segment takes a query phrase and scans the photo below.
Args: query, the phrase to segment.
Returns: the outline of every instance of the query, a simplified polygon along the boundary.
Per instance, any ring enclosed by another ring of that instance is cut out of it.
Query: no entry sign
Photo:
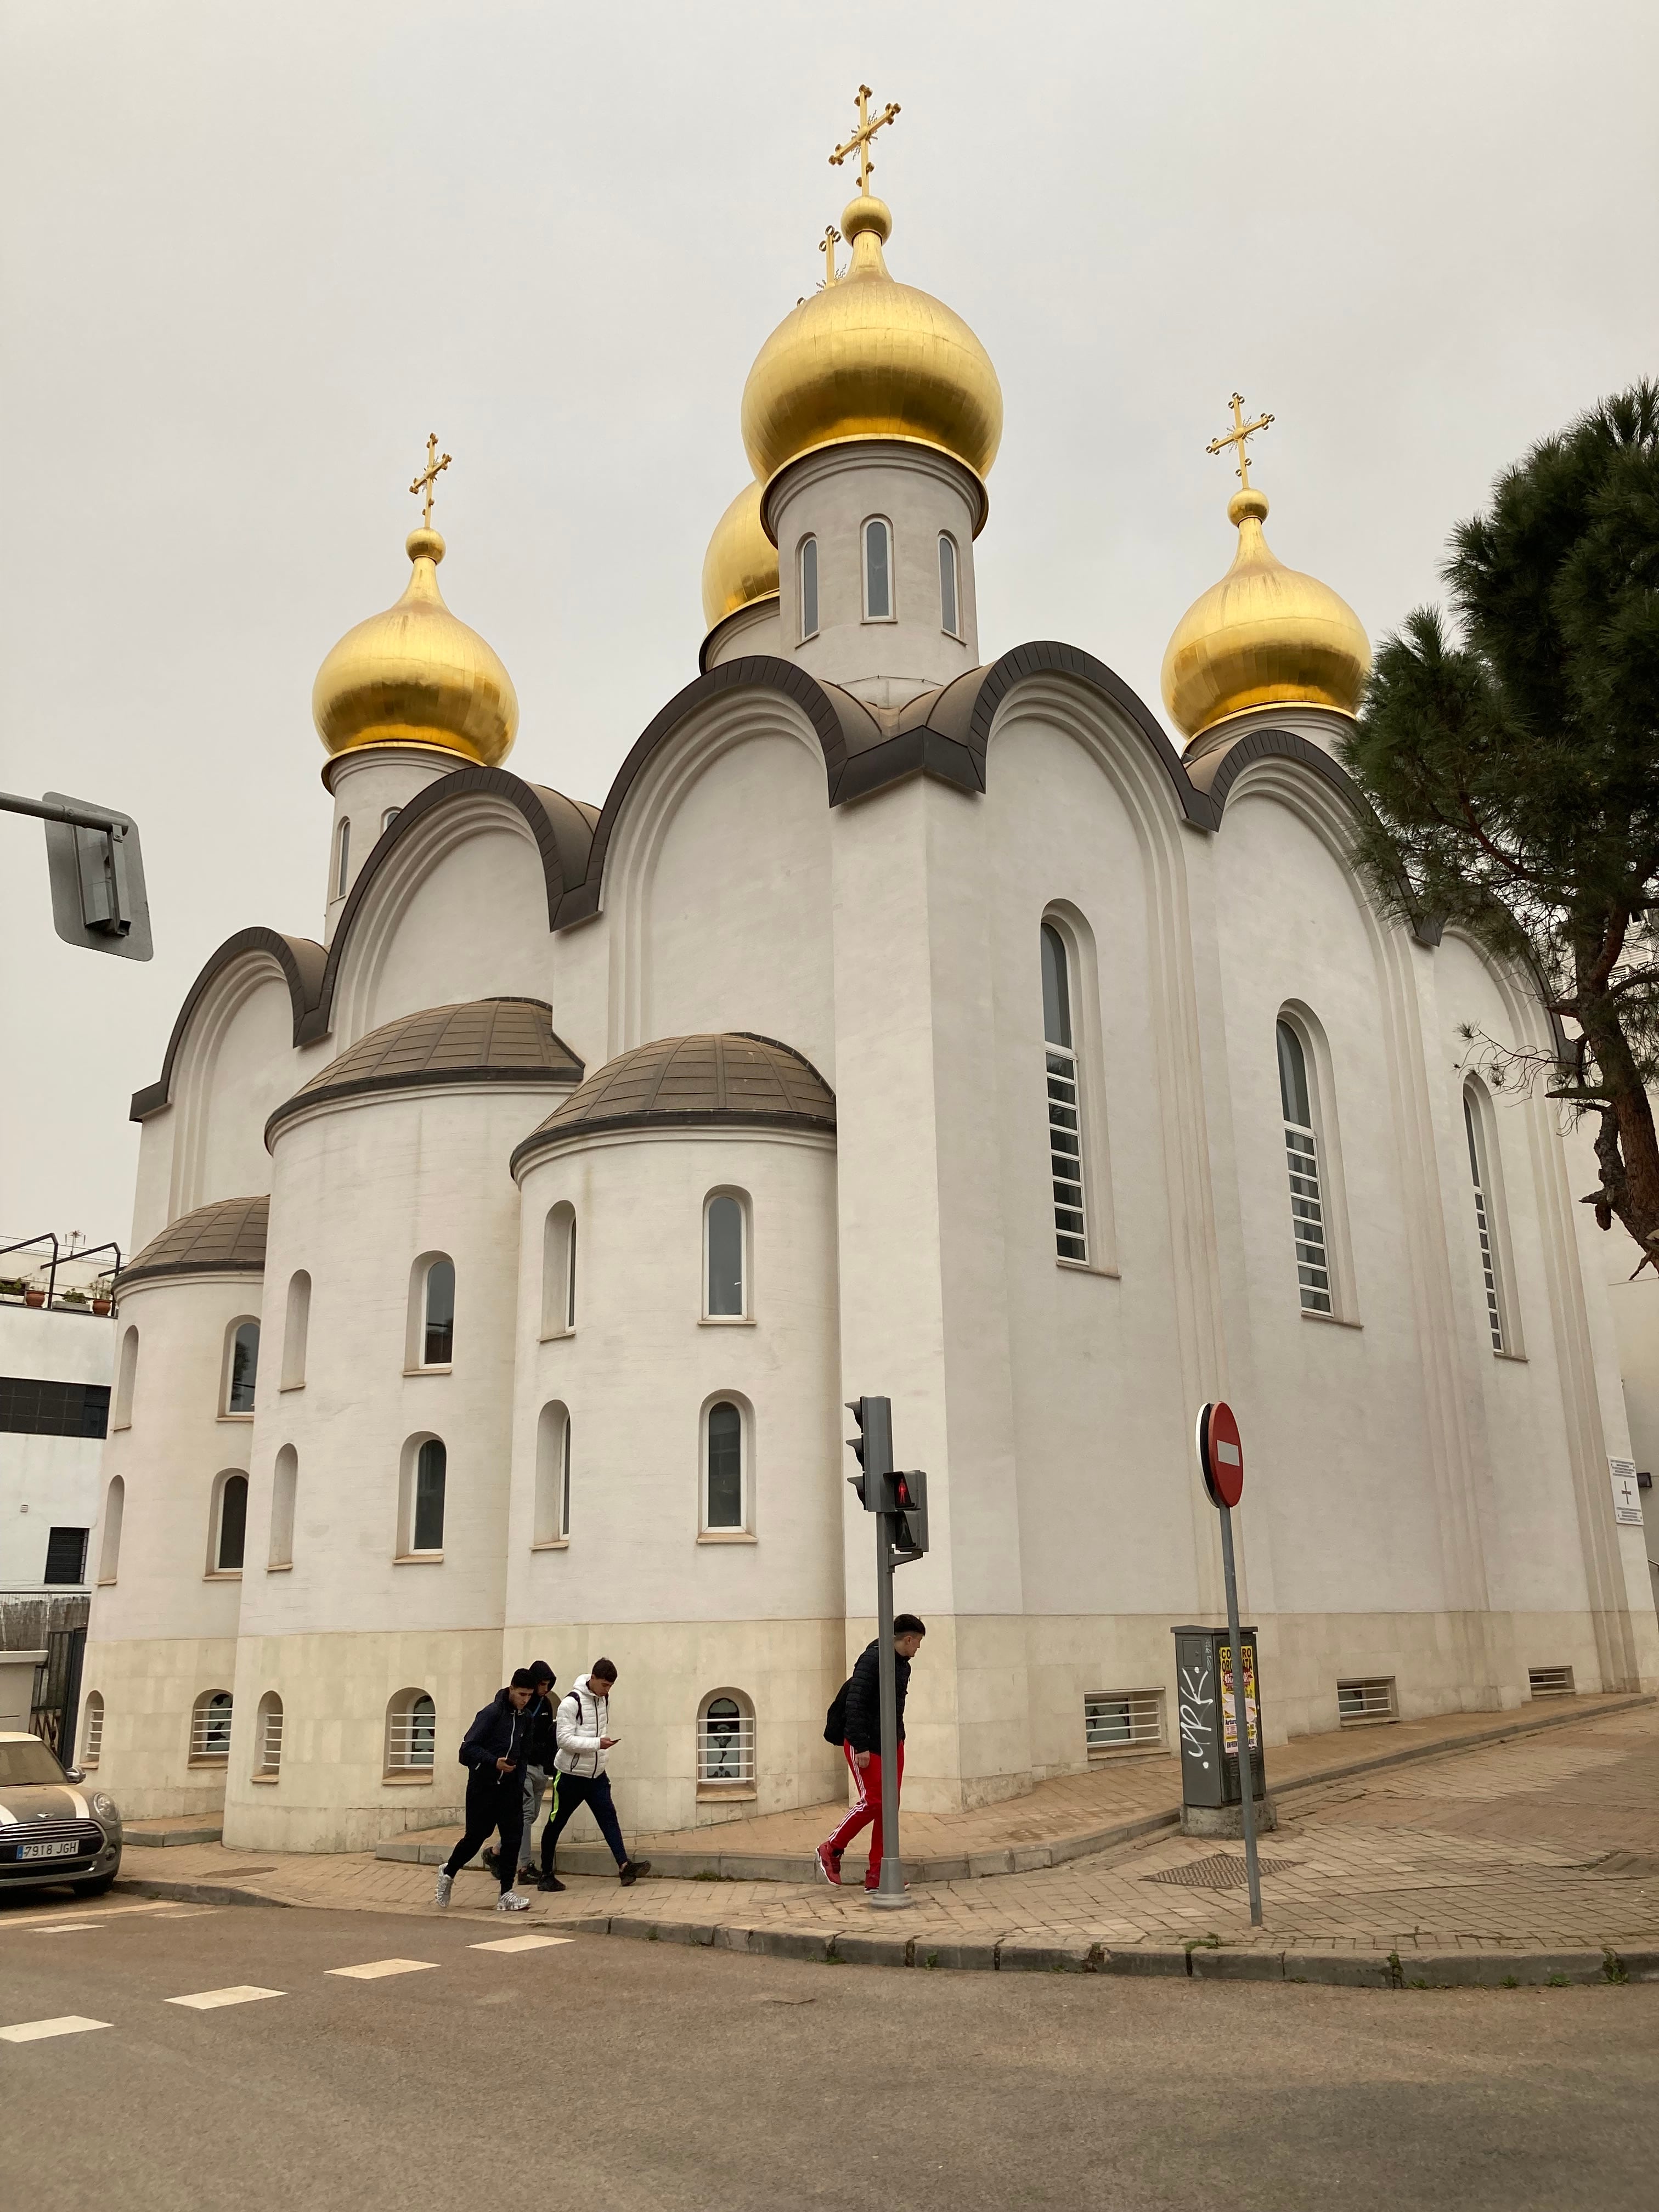
[[[1242,1443],[1237,1422],[1230,1407],[1223,1401],[1204,1406],[1199,1419],[1197,1431],[1198,1457],[1205,1485],[1212,1503],[1218,1508],[1237,1506],[1242,1496],[1243,1473]]]

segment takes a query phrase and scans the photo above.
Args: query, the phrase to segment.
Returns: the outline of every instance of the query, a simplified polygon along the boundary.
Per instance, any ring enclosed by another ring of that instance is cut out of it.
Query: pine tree
[[[1537,446],[1495,484],[1490,511],[1456,527],[1445,567],[1455,633],[1432,608],[1418,609],[1381,647],[1345,762],[1376,808],[1377,820],[1360,834],[1357,855],[1380,898],[1396,913],[1429,912],[1533,973],[1566,1042],[1559,1059],[1466,1026],[1463,1033],[1494,1083],[1512,1087],[1543,1079],[1549,1096],[1596,1121],[1600,1187],[1586,1197],[1604,1231],[1616,1217],[1649,1264],[1659,1268],[1659,1149],[1650,1097],[1659,1065],[1659,385],[1644,380]]]

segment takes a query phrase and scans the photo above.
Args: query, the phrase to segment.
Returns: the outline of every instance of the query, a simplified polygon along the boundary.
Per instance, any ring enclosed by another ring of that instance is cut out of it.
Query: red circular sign
[[[1243,1472],[1242,1442],[1237,1422],[1230,1407],[1223,1401],[1205,1407],[1199,1418],[1197,1438],[1200,1465],[1207,1492],[1216,1506],[1236,1507],[1243,1495]]]

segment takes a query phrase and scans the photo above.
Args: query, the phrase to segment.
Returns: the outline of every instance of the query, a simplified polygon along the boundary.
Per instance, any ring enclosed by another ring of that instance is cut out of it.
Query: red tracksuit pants
[[[844,1741],[843,1751],[859,1796],[855,1803],[827,1843],[830,1851],[838,1855],[866,1827],[872,1827],[866,1887],[873,1888],[878,1883],[882,1860],[882,1763],[879,1754],[872,1752],[866,1766],[860,1768],[854,1746]],[[896,1764],[900,1797],[902,1793],[905,1746],[902,1740],[897,1747]]]

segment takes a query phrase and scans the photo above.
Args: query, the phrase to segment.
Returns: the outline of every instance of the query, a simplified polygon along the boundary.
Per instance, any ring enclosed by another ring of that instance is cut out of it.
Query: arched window
[[[394,805],[384,810],[380,821],[380,831],[383,836],[398,817],[401,809]]]
[[[118,1475],[112,1478],[106,1487],[101,1535],[98,1578],[100,1585],[114,1583],[118,1577],[125,1497],[125,1480]]]
[[[421,1689],[404,1689],[392,1698],[387,1707],[385,1769],[387,1776],[430,1778],[434,1764],[435,1735],[435,1706],[431,1696]]]
[[[1304,1310],[1328,1314],[1333,1311],[1332,1285],[1318,1142],[1306,1054],[1303,1041],[1291,1024],[1282,1018],[1276,1024],[1277,1050],[1300,1299]]]
[[[344,896],[349,884],[350,830],[349,818],[342,818],[337,834],[335,874],[333,895],[337,900]]]
[[[1512,1356],[1519,1352],[1506,1231],[1498,1176],[1495,1133],[1491,1126],[1489,1102],[1479,1086],[1472,1080],[1465,1085],[1462,1097],[1464,1121],[1474,1193],[1475,1220],[1486,1321],[1492,1352]]]
[[[957,553],[954,539],[942,532],[939,538],[941,629],[949,635],[958,638],[961,635],[957,569]]]
[[[1074,1043],[1070,964],[1065,939],[1052,921],[1040,927],[1048,1132],[1056,1255],[1060,1259],[1087,1264],[1089,1259],[1083,1147],[1083,1107],[1079,1058]]]
[[[267,1692],[260,1699],[256,1717],[254,1775],[268,1780],[276,1778],[281,1767],[285,1712],[281,1698],[275,1692]]]
[[[429,1437],[411,1439],[404,1447],[400,1504],[398,1556],[405,1558],[441,1557],[443,1550],[447,1450],[441,1439]]]
[[[430,1252],[419,1256],[411,1269],[406,1372],[449,1368],[453,1361],[456,1283],[454,1264],[447,1254]]]
[[[227,1337],[222,1412],[227,1418],[251,1418],[254,1412],[259,1349],[260,1330],[258,1321],[246,1316],[231,1324]]]
[[[280,1386],[283,1390],[302,1389],[306,1380],[308,1325],[312,1285],[309,1273],[300,1269],[290,1279],[287,1297]]]
[[[297,1486],[297,1451],[290,1443],[279,1449],[274,1466],[268,1566],[273,1569],[291,1567],[293,1559],[293,1540]]]
[[[700,1787],[726,1789],[753,1788],[757,1772],[755,1716],[751,1701],[742,1692],[727,1689],[717,1692],[704,1698],[699,1711],[697,1737],[697,1778]]]
[[[189,1755],[191,1764],[224,1764],[229,1757],[233,1711],[232,1693],[222,1689],[204,1692],[197,1698],[192,1708]]]
[[[893,591],[891,570],[891,532],[889,524],[882,518],[871,518],[863,526],[865,619],[872,621],[893,619]]]
[[[704,1280],[705,1318],[715,1319],[748,1317],[747,1254],[747,1206],[743,1195],[730,1191],[712,1193],[704,1203]]]
[[[568,1540],[570,1527],[572,1426],[568,1409],[561,1402],[554,1401],[544,1406],[538,1417],[532,1543],[540,1547],[560,1545]]]
[[[541,1333],[544,1340],[568,1334],[575,1326],[577,1224],[573,1206],[562,1201],[550,1209],[544,1222],[543,1265],[543,1318]]]
[[[131,1425],[139,1347],[139,1333],[136,1325],[129,1325],[123,1333],[118,1370],[112,1428],[124,1429]]]
[[[100,1760],[105,1713],[105,1704],[101,1693],[93,1690],[88,1693],[83,1703],[78,1763],[84,1771],[96,1769]]]
[[[222,1574],[241,1573],[245,1553],[248,1485],[246,1474],[231,1469],[218,1475],[214,1486],[210,1563],[210,1571]]]
[[[737,1404],[723,1398],[710,1404],[704,1416],[704,1530],[708,1532],[742,1531],[746,1528],[745,1461],[743,1413]]]
[[[817,634],[819,625],[818,578],[817,550],[816,538],[809,536],[802,541],[799,551],[800,637],[803,642]]]

